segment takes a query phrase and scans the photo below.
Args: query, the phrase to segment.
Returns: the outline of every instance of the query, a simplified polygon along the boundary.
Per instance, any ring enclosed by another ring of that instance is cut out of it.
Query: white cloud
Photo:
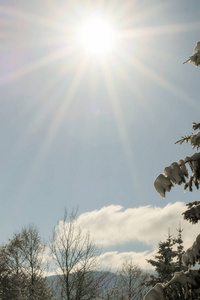
[[[122,264],[126,261],[131,261],[135,264],[141,267],[142,269],[147,270],[154,270],[154,269],[147,261],[147,259],[149,259],[153,258],[155,254],[154,252],[150,253],[147,252],[149,251],[139,252],[124,252],[120,253],[116,251],[112,251],[114,252],[107,252],[101,255],[100,258],[102,269],[108,269],[112,271],[116,271],[121,268]]]
[[[187,209],[183,202],[177,202],[173,204],[169,203],[164,207],[143,206],[136,208],[123,209],[123,207],[119,205],[113,205],[101,208],[101,209],[81,214],[78,218],[77,222],[81,229],[89,231],[96,245],[102,248],[107,247],[106,250],[110,246],[114,247],[116,251],[104,253],[100,256],[103,268],[110,268],[112,271],[118,269],[125,260],[131,260],[144,269],[151,269],[151,265],[147,263],[146,259],[149,259],[154,257],[158,248],[158,243],[165,240],[168,233],[168,228],[170,228],[170,232],[173,236],[177,236],[177,229],[180,221],[183,229],[182,236],[185,250],[191,246],[199,232],[199,225],[193,225],[183,219],[182,213]],[[118,252],[118,246],[122,244],[125,249],[126,244],[131,242],[134,246],[134,242],[141,242],[146,244],[148,251],[143,251],[135,252],[134,248],[129,252]]]
[[[198,225],[193,225],[183,219],[182,213],[185,211],[186,207],[183,202],[177,202],[173,204],[169,203],[164,208],[148,206],[143,206],[136,208],[131,208],[124,210],[122,206],[118,205],[113,205],[94,211],[81,214],[78,219],[78,223],[80,227],[89,230],[96,244],[101,247],[127,243],[128,242],[139,241],[145,243],[151,247],[157,249],[159,241],[163,241],[170,227],[171,234],[177,235],[176,229],[179,225],[179,221],[181,221],[182,228],[184,229],[183,234],[184,244],[186,248],[191,246],[195,238],[199,233]]]

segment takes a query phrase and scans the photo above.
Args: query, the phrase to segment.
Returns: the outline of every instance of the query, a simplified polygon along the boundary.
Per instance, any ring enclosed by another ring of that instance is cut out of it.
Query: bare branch
[[[94,271],[98,269],[99,265],[99,259],[100,251],[93,243],[88,232],[84,232],[78,225],[76,215],[77,212],[73,212],[68,216],[66,211],[63,219],[54,229],[50,246],[52,254],[57,266],[62,274],[59,278],[61,289],[62,299],[70,300],[83,299],[94,299],[96,293],[97,295],[100,283],[94,275]]]

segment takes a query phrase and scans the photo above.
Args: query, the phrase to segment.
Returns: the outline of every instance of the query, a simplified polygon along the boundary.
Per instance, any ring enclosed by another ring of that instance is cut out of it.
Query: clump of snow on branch
[[[173,277],[165,286],[166,292],[165,299],[171,299],[172,296],[174,300],[175,299],[197,299],[197,298],[199,294],[199,290],[200,274],[199,270],[193,270],[189,269],[189,270],[184,272],[183,270],[179,272],[175,272]],[[178,284],[177,289],[178,287],[178,294],[175,287],[177,283]],[[182,293],[180,290],[180,283],[182,288]],[[192,289],[190,288],[193,287]]]
[[[174,184],[178,184],[179,185],[186,182],[185,177],[188,177],[188,171],[183,160],[178,161],[180,162],[174,162],[169,166],[165,168],[163,173],[158,176],[154,182],[154,186],[157,192],[164,198],[165,196],[166,191],[169,192],[174,185]]]
[[[184,185],[184,189],[189,189],[189,191],[192,191],[193,185],[194,184],[198,190],[200,182],[200,153],[195,153],[193,156],[189,157],[185,157],[185,160],[181,159],[177,162],[174,162],[169,166],[165,168],[162,174],[158,175],[158,176],[154,182],[154,186],[156,190],[160,195],[160,196],[164,198],[167,190],[168,193],[174,185],[175,184],[182,185],[180,184],[185,183]],[[186,163],[188,163],[192,172],[192,173],[188,181],[186,181],[186,178],[188,178],[188,170],[186,167]]]
[[[179,272],[175,272],[173,277],[169,282],[165,284],[161,283],[158,283],[145,295],[144,300],[163,300],[172,299],[180,299],[180,296],[182,296],[182,299],[197,299],[199,293],[200,271],[198,270],[189,269],[189,270],[184,272],[183,270]],[[178,284],[177,288],[178,292],[179,293],[177,293],[175,288],[177,283]],[[180,284],[182,288],[182,292],[181,294],[180,288]],[[191,290],[191,285],[193,288],[193,290]],[[178,298],[175,297],[177,296]]]
[[[193,63],[196,67],[200,65],[200,42],[197,42],[196,46],[193,53],[189,58],[190,59],[188,59],[184,62],[182,63],[184,64],[188,62]]]
[[[164,289],[165,285],[161,283],[157,283],[154,287],[150,289],[146,295],[145,294],[144,300],[166,300],[164,293]]]
[[[164,169],[163,173],[158,176],[154,182],[154,186],[157,192],[164,198],[166,193],[170,191],[172,187],[176,184],[180,185],[184,182],[184,189],[189,189],[189,191],[193,191],[193,184],[198,190],[200,183],[200,153],[196,153],[190,157],[188,155],[185,159],[181,159],[177,162],[173,162],[170,166],[168,166]],[[193,149],[195,148],[199,149],[200,145],[200,123],[193,123],[193,130],[199,130],[198,133],[185,136],[181,136],[183,137],[174,144],[181,144],[184,142],[190,142]],[[187,181],[189,175],[188,170],[185,164],[188,164],[191,170],[191,175]]]
[[[196,239],[191,247],[187,249],[187,251],[183,254],[182,258],[183,264],[187,267],[195,266],[196,263],[200,263],[200,233],[196,238]]]

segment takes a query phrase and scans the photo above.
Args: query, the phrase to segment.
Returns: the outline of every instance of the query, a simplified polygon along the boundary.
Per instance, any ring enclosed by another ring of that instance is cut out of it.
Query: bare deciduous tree
[[[109,300],[138,300],[142,299],[144,295],[147,291],[147,288],[145,284],[149,276],[148,274],[143,271],[140,267],[135,264],[130,260],[131,261],[125,261],[120,269],[114,274],[110,277],[110,283],[108,280],[108,284],[105,288],[102,294],[102,299]]]
[[[142,299],[147,290],[145,283],[146,282],[149,275],[143,271],[140,267],[135,264],[131,260],[129,261],[125,261],[122,266],[123,267],[119,270],[118,289],[119,293],[119,297],[118,299],[134,300],[138,299],[136,300]]]
[[[52,299],[52,291],[48,285],[45,278],[45,274],[47,265],[44,262],[43,255],[46,247],[42,243],[37,228],[32,225],[22,229],[22,231],[14,235],[13,239],[9,240],[9,243],[0,249],[0,265],[4,268],[4,272],[1,272],[0,282],[1,290],[3,290],[3,296],[1,299],[36,300],[48,300]]]
[[[106,276],[96,272],[99,267],[99,260],[100,250],[94,245],[88,232],[85,233],[77,224],[76,213],[73,211],[68,218],[67,212],[65,212],[64,217],[54,229],[50,248],[51,248],[52,255],[57,267],[56,271],[58,275],[61,297],[63,299],[69,300],[94,299],[98,293]]]
[[[16,276],[14,276],[14,275],[11,268],[10,267],[10,262],[7,254],[6,247],[6,246],[1,245],[0,248],[0,298],[1,300],[12,299],[18,299],[18,295],[19,295],[17,287],[18,285],[18,281]]]

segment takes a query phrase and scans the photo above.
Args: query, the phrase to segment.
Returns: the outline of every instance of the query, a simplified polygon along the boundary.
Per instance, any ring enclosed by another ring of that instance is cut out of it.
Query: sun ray
[[[55,51],[47,56],[41,58],[33,62],[27,64],[17,70],[14,71],[8,74],[1,77],[0,78],[0,85],[3,85],[9,83],[22,77],[37,70],[47,66],[56,61],[67,56],[73,52],[73,50],[72,49],[68,50],[68,54],[66,50],[63,49]]]
[[[182,23],[166,25],[162,25],[149,27],[143,27],[131,29],[121,30],[123,31],[118,31],[118,38],[122,40],[125,39],[131,39],[133,38],[146,36],[151,37],[157,35],[171,34],[175,34],[183,32],[189,32],[199,28],[200,26],[200,22],[195,22],[193,23]]]
[[[74,77],[68,91],[66,95],[64,95],[64,99],[61,103],[52,122],[51,129],[50,127],[49,132],[43,144],[43,149],[40,153],[46,153],[50,146],[56,133],[58,130],[61,123],[66,115],[68,109],[71,104],[80,84],[81,81],[88,66],[88,63],[85,59],[75,73]]]
[[[87,60],[83,60],[81,65],[80,66],[77,70],[72,80],[72,82],[68,91],[65,96],[64,94],[63,96],[64,98],[59,107],[52,122],[48,132],[42,144],[35,157],[35,158],[31,164],[29,170],[23,183],[23,188],[21,189],[21,193],[19,198],[26,198],[26,193],[34,186],[35,180],[42,164],[43,164],[46,158],[46,155],[51,145],[58,130],[60,125],[67,113],[67,111],[71,104],[78,89],[80,83],[88,66],[88,64]]]
[[[30,170],[30,174],[33,174],[38,171],[42,163],[45,159],[45,156],[50,148],[56,134],[63,120],[66,115],[69,108],[72,102],[77,91],[81,81],[88,66],[88,64],[87,60],[83,60],[82,63],[75,73],[74,77],[68,91],[65,96],[63,94],[63,99],[58,107],[54,118],[51,123],[51,125],[47,134],[32,164],[32,166]]]
[[[19,149],[23,149],[26,143],[31,137],[33,135],[36,133],[45,121],[48,121],[49,116],[53,114],[56,110],[57,109],[58,101],[60,102],[59,96],[61,95],[62,91],[61,85],[63,85],[63,78],[61,73],[60,76],[58,76],[50,77],[47,82],[44,82],[43,90],[41,92],[40,96],[43,100],[40,105],[41,105],[41,109],[39,110],[35,116],[29,123],[25,130],[21,135],[21,136],[18,141],[17,146]],[[21,116],[22,118],[25,113],[26,115],[27,110],[30,110],[30,107],[25,106],[21,111]]]
[[[194,108],[200,108],[200,103],[190,96],[186,94],[186,92],[178,88],[172,83],[153,70],[149,68],[145,65],[140,60],[135,57],[131,57],[127,55],[123,57],[125,58],[124,59],[128,65],[130,65],[136,68],[146,76],[148,77],[157,84],[173,94],[173,95],[177,96],[180,100],[184,102],[188,105]]]
[[[63,24],[59,24],[59,22],[55,21],[51,18],[49,18],[45,17],[45,18],[37,16],[15,8],[6,6],[0,4],[0,12],[1,14],[16,18],[23,20],[24,20],[29,23],[33,23],[35,24],[44,26],[50,28],[57,29],[62,32],[66,30],[65,29],[63,26]]]
[[[102,71],[104,76],[105,82],[109,97],[109,99],[111,102],[112,107],[118,129],[119,134],[122,146],[124,150],[126,157],[128,165],[129,166],[132,179],[135,184],[134,188],[137,187],[139,188],[139,183],[136,174],[137,172],[132,148],[129,141],[130,141],[125,124],[121,110],[119,101],[114,85],[110,69],[109,70],[108,64],[107,66],[103,66]]]

